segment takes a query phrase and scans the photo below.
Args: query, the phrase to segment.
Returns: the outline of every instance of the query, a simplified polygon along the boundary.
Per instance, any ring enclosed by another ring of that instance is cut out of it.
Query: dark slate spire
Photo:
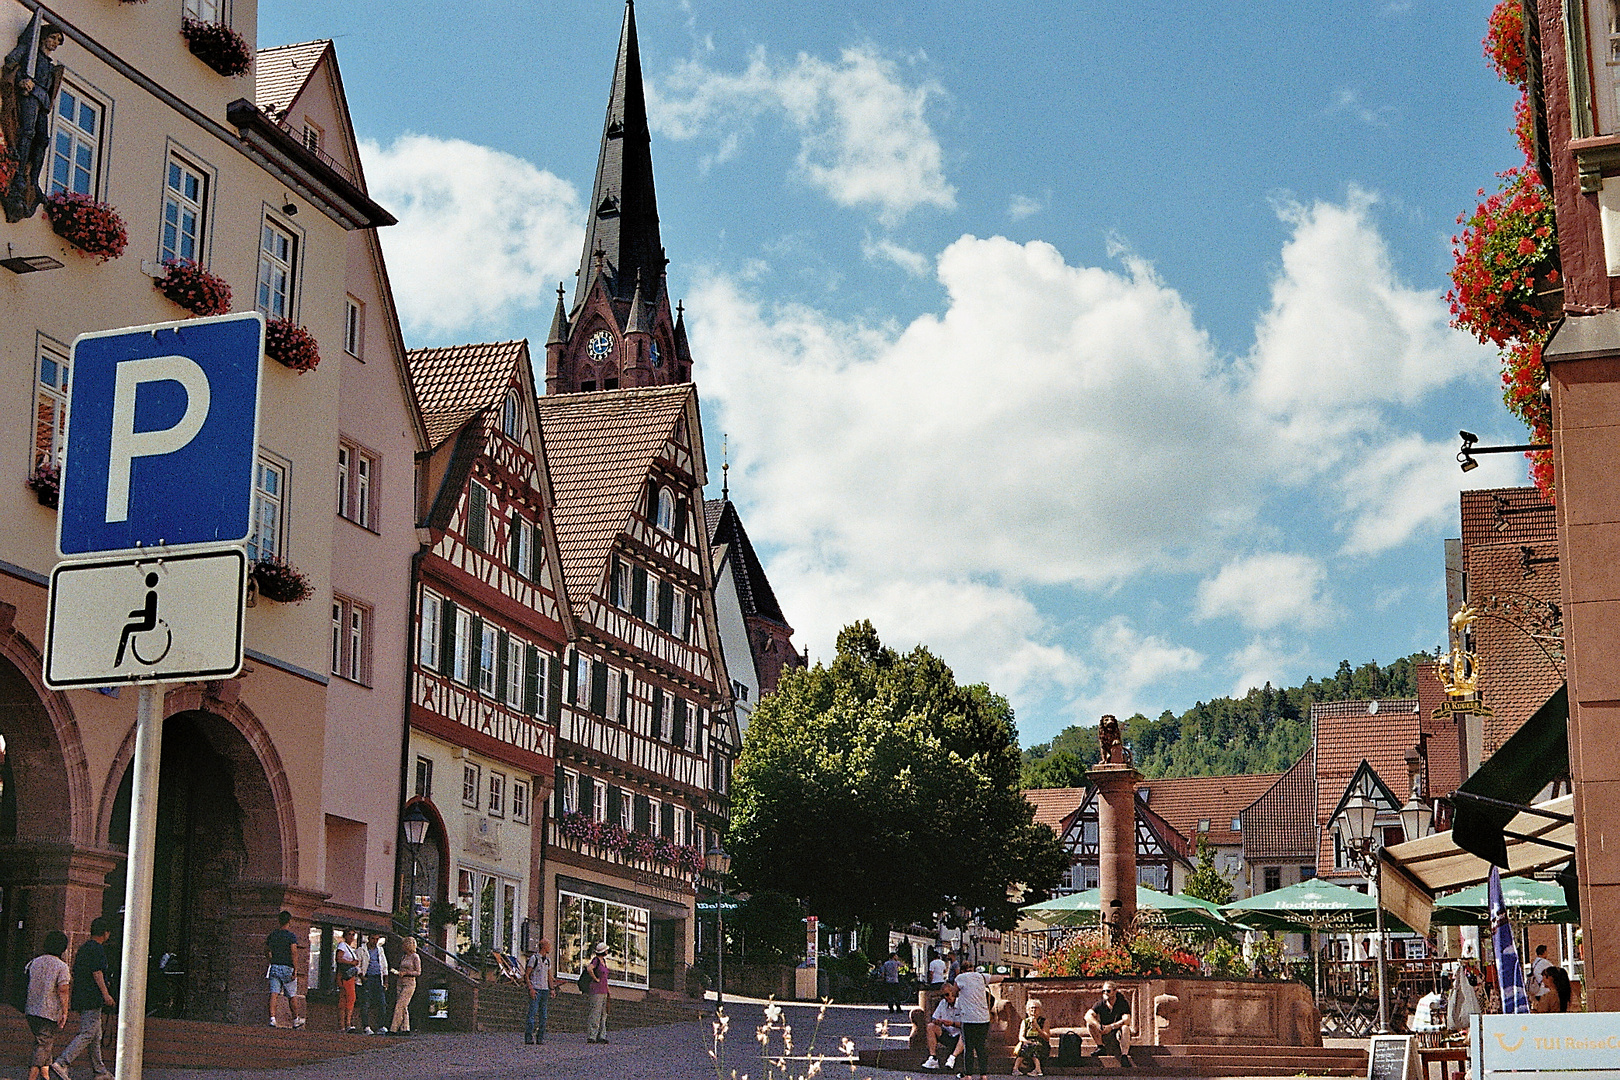
[[[569,334],[569,321],[564,308],[564,287],[560,281],[557,292],[557,302],[551,327],[547,342],[548,346],[567,343]]]
[[[574,306],[581,304],[600,268],[611,296],[618,300],[630,300],[640,280],[655,284],[661,280],[665,262],[660,237],[644,91],[632,0],[627,0],[619,49],[603,134]],[[600,263],[595,256],[599,250],[604,255]]]

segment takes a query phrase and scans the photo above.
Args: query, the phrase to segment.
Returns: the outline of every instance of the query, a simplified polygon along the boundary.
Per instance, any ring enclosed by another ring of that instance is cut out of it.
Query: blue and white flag
[[[1524,983],[1524,974],[1520,958],[1517,952],[1503,897],[1500,878],[1497,868],[1493,865],[1490,870],[1488,890],[1488,910],[1502,1000],[1503,1014],[1527,1013],[1531,1011]]]

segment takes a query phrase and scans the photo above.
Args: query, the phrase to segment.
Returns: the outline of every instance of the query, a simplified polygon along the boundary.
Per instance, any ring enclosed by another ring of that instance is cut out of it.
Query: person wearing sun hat
[[[610,995],[609,982],[609,969],[607,958],[609,947],[604,941],[595,945],[593,958],[586,967],[591,977],[588,992],[587,1043],[607,1044],[607,1006]]]

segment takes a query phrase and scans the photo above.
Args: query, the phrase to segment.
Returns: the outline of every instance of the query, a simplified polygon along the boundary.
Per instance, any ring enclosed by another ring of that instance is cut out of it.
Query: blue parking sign
[[[62,557],[132,551],[161,544],[173,547],[239,543],[250,535],[257,438],[259,386],[264,333],[264,316],[250,312],[80,335],[73,346],[67,445],[59,498],[58,549]]]

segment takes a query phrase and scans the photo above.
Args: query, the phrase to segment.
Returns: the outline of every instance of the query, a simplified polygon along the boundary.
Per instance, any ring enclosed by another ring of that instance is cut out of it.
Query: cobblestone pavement
[[[730,1018],[723,1071],[709,1056],[711,1024],[707,1021],[613,1031],[608,1045],[587,1045],[581,1033],[552,1034],[544,1047],[525,1046],[518,1032],[436,1033],[378,1040],[378,1048],[356,1055],[276,1070],[210,1070],[146,1069],[145,1080],[442,1080],[595,1080],[729,1080],[746,1075],[751,1080],[799,1080],[809,1072],[808,1060],[789,1060],[785,1069],[763,1062],[755,1033],[764,1020],[764,1002],[728,1000],[725,1007]],[[904,1046],[908,1024],[894,1023],[892,1038],[883,1038],[874,1027],[894,1017],[881,1006],[833,1006],[818,1020],[819,1006],[783,1004],[784,1019],[791,1027],[797,1054],[840,1055],[841,1039],[849,1038],[858,1050]],[[905,1073],[825,1061],[816,1080],[899,1080],[943,1074]],[[0,1069],[0,1080],[24,1080],[25,1068]],[[772,1041],[773,1052],[781,1053],[780,1036]],[[81,1062],[73,1075],[89,1074]]]

